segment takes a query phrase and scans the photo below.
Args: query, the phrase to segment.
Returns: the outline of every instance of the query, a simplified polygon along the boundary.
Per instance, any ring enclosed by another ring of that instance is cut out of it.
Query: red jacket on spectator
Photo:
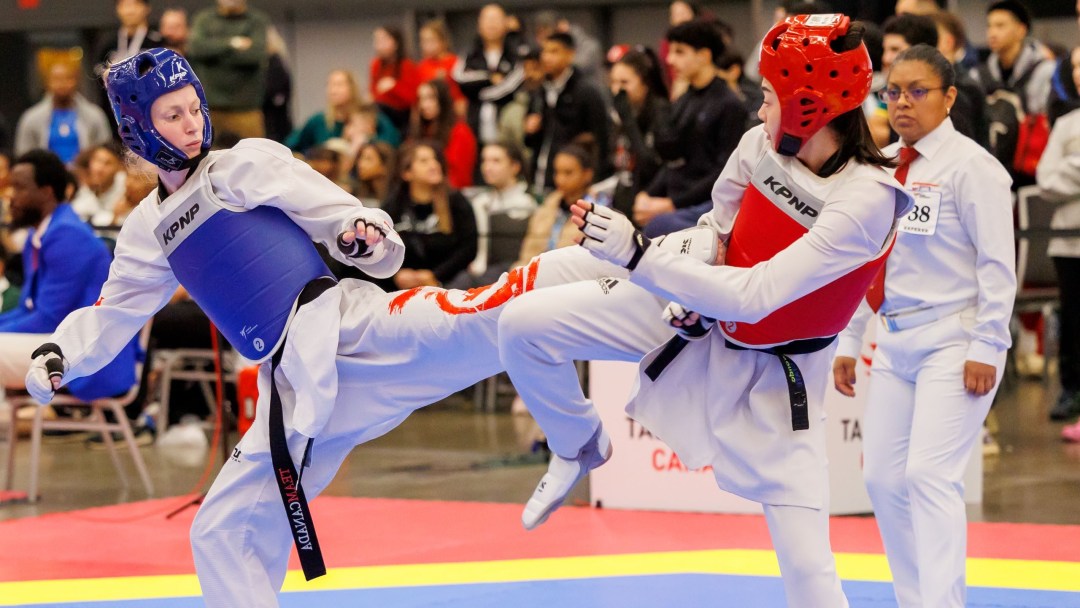
[[[458,120],[451,130],[443,154],[446,161],[447,180],[452,188],[460,190],[473,184],[473,175],[477,158],[477,141],[471,129],[464,120]]]
[[[454,68],[459,58],[452,53],[447,52],[436,58],[426,58],[419,61],[416,66],[417,76],[417,85],[436,79],[441,78],[449,85],[451,97],[455,103],[466,99],[457,83],[452,78]]]
[[[407,111],[415,104],[417,97],[417,87],[419,83],[417,76],[417,66],[409,59],[405,58],[395,67],[384,65],[380,57],[376,57],[371,61],[369,86],[371,95],[376,103],[402,111]],[[377,92],[377,84],[384,77],[392,77],[397,81],[392,88],[382,93]]]

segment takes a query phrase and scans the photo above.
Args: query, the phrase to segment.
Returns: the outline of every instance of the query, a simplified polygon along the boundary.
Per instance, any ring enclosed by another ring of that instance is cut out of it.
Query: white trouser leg
[[[828,509],[815,509],[791,506],[764,505],[764,511],[775,551],[779,562],[788,606],[802,608],[845,608],[849,605],[841,586],[830,545]]]
[[[523,400],[547,436],[552,451],[566,459],[574,458],[599,425],[599,418],[591,402],[583,394],[574,364],[574,360],[616,360],[637,361],[649,350],[672,336],[674,331],[662,321],[661,315],[666,302],[626,280],[624,271],[621,277],[581,282],[534,291],[515,300],[503,312],[498,329],[499,349],[501,360]]]
[[[286,512],[275,481],[265,426],[269,410],[268,364],[260,370],[260,396],[256,423],[239,444],[230,459],[223,467],[196,515],[190,534],[194,559],[205,603],[210,608],[272,608],[278,606],[277,594],[283,582],[293,542]],[[316,442],[312,449],[311,464],[301,472],[301,484],[309,501],[313,499],[324,489],[354,445],[349,437],[340,435]],[[298,470],[308,439],[286,425],[286,438]],[[278,377],[287,421],[291,413],[292,391],[279,372]],[[318,519],[314,524],[318,533]]]
[[[875,354],[869,386],[862,388],[867,391],[867,407],[864,415],[863,432],[864,459],[863,476],[872,504],[892,574],[895,594],[900,608],[915,608],[921,606],[919,598],[919,574],[915,556],[915,538],[906,476],[911,425],[913,416],[915,388],[913,383],[899,378],[890,368],[889,354],[879,348]]]
[[[879,338],[878,354],[885,352],[891,375],[913,385],[905,404],[896,398],[896,383],[886,380],[878,391],[876,374],[872,376],[864,445],[868,448],[865,473],[883,537],[901,538],[901,542],[885,543],[890,562],[902,564],[905,570],[915,567],[915,575],[905,572],[903,581],[894,569],[900,607],[958,608],[965,605],[966,512],[963,497],[963,474],[996,390],[981,398],[968,394],[963,385],[963,372],[969,341],[962,317],[956,316],[927,326]],[[896,461],[884,470],[871,464],[889,457],[878,452],[882,446],[901,446],[905,441],[900,435],[908,433],[906,461],[902,475],[908,503],[897,499]],[[905,425],[891,411],[907,409],[910,422]],[[1001,353],[996,364],[999,383],[1002,374],[1005,355]],[[879,475],[890,477],[893,481],[880,484]],[[885,507],[879,514],[879,504]]]

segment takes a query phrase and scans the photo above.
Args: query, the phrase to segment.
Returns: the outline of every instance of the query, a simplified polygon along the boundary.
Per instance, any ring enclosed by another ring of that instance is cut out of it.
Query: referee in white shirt
[[[885,150],[902,158],[895,176],[915,194],[915,209],[900,222],[897,241],[885,268],[883,283],[876,284],[840,339],[834,366],[835,385],[841,393],[854,396],[855,364],[866,324],[878,305],[881,321],[870,376],[864,426],[864,477],[884,543],[900,608],[959,608],[965,605],[966,520],[962,476],[1001,377],[1010,340],[1008,327],[1016,291],[1010,176],[997,160],[975,142],[955,130],[948,114],[956,98],[953,67],[937,50],[922,43],[903,52],[893,63],[884,92],[890,124],[902,139]]]

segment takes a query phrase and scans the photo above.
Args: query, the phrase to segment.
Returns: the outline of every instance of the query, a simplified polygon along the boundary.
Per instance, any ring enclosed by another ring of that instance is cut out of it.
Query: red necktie
[[[868,290],[866,296],[867,301],[871,308],[875,313],[879,310],[883,302],[884,296],[884,285],[886,269],[886,264],[883,263]],[[899,165],[894,175],[895,179],[903,185],[906,184],[907,177],[910,166],[919,155],[918,151],[914,147],[904,146],[899,150]]]

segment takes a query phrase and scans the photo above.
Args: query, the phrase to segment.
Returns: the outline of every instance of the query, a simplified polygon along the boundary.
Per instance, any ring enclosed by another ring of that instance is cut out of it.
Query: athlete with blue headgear
[[[625,276],[626,271],[595,259],[579,247],[550,252],[503,276],[496,284],[466,292],[429,287],[388,294],[368,282],[349,279],[336,283],[311,242],[324,243],[334,257],[379,278],[392,275],[402,265],[403,247],[384,211],[369,209],[273,141],[247,138],[230,150],[209,152],[212,130],[201,85],[188,63],[170,50],[151,49],[110,67],[105,83],[123,141],[132,152],[156,165],[160,186],[132,211],[119,235],[110,274],[97,304],[68,315],[46,345],[36,350],[26,387],[43,404],[64,384],[104,366],[170,298],[182,284],[242,356],[261,363],[256,421],[226,462],[194,520],[191,535],[194,560],[207,605],[216,607],[275,606],[288,563],[291,538],[308,579],[326,572],[306,501],[325,488],[352,447],[392,430],[413,411],[502,370],[495,336],[503,305],[531,289],[612,275]],[[626,314],[640,328],[620,357],[635,359],[673,332],[659,318],[659,299],[654,308]],[[675,248],[711,261],[717,243],[710,229],[702,240],[690,235],[673,243]],[[599,290],[599,283],[590,279],[582,289]]]

